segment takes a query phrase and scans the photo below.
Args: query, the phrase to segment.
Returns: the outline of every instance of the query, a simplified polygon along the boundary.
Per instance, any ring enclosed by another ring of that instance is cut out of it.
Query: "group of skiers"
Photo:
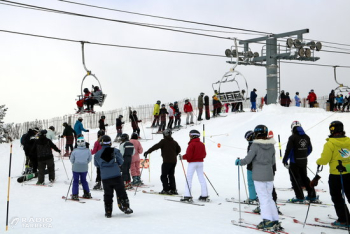
[[[344,112],[346,108],[346,111],[349,111],[350,104],[350,93],[348,93],[349,95],[344,97],[342,93],[337,94],[336,95],[334,90],[331,90],[331,94],[330,92],[328,101],[330,105],[330,111],[339,111]]]
[[[97,104],[102,101],[103,97],[103,93],[102,92],[98,86],[93,86],[93,90],[90,92],[91,91],[87,88],[84,88],[83,92],[84,92],[83,96],[76,102],[78,110],[77,109],[77,113],[82,113],[86,112],[87,113],[95,113],[94,109],[94,105]],[[84,105],[86,105],[86,107],[84,110]]]

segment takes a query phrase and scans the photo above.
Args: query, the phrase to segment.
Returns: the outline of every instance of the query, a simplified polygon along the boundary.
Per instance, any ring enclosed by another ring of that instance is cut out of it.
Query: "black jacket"
[[[163,139],[158,143],[151,147],[147,152],[148,153],[150,153],[158,149],[161,149],[161,154],[163,158],[163,163],[176,163],[177,161],[177,156],[181,151],[181,149],[178,143],[170,136],[164,136],[164,139]]]
[[[57,152],[61,152],[53,142],[49,139],[47,139],[45,135],[41,136],[40,136],[38,140],[36,140],[31,152],[37,155],[37,160],[40,161],[48,160],[53,158],[52,150],[50,149],[54,149]]]

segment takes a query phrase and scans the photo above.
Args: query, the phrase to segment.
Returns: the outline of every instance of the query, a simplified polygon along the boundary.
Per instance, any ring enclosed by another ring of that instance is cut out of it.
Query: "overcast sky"
[[[230,68],[226,58],[148,51],[86,44],[85,52],[86,66],[99,78],[103,90],[108,96],[103,107],[96,107],[96,111],[113,109],[133,105],[153,103],[158,99],[167,102],[196,97],[202,92],[212,95],[212,83],[220,79]],[[81,59],[81,44],[77,43],[45,39],[0,32],[0,74],[2,86],[0,104],[5,104],[9,109],[4,122],[21,122],[54,117],[74,113],[76,96],[81,92],[81,83],[85,73]],[[280,1],[251,0],[247,1],[201,1],[181,0],[171,1],[135,0],[126,1],[88,0],[83,3],[122,10],[213,24],[273,33],[280,33],[308,28],[310,32],[304,37],[324,41],[350,44],[348,25],[350,18],[348,12],[350,1]],[[0,30],[7,30],[77,40],[120,45],[174,50],[223,55],[225,50],[233,45],[234,41],[173,32],[99,20],[32,10],[3,5],[0,5]],[[333,75],[333,68],[327,67],[281,64],[281,88],[293,94],[298,90],[303,98],[306,94],[313,88],[318,96],[327,95],[331,89],[337,87]],[[121,20],[225,31],[234,30],[196,25],[74,5],[54,0],[23,0],[22,3],[108,18]],[[266,71],[265,67],[247,66],[238,66],[237,69],[246,77],[250,91],[256,87],[258,96],[264,96],[266,92]],[[350,66],[349,61],[350,55],[320,52],[315,55],[322,58],[316,64],[345,65]],[[201,32],[207,34],[248,39],[263,36],[248,34]],[[338,68],[338,81],[350,86],[349,74],[350,69]],[[98,85],[92,78],[88,78],[84,86],[90,88],[91,84]],[[252,45],[251,49],[260,53],[262,45]],[[324,45],[345,48],[350,52],[350,47],[333,45],[324,43]],[[323,47],[328,50],[336,49]]]

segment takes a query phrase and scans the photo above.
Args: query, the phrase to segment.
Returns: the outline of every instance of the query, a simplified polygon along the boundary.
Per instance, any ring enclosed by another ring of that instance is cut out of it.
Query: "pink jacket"
[[[102,146],[101,146],[99,141],[97,140],[94,144],[94,146],[92,150],[91,149],[91,154],[96,154],[101,148],[102,150]]]
[[[144,153],[143,152],[143,149],[141,144],[138,140],[134,139],[130,139],[130,142],[134,145],[135,153],[132,157],[132,163],[136,161],[140,161],[140,154]]]

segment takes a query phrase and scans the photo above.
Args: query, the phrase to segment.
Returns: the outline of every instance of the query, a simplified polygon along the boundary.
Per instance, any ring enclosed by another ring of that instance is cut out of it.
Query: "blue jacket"
[[[86,128],[85,130],[82,123],[83,122],[81,122],[78,120],[77,120],[74,126],[74,130],[76,133],[76,135],[78,135],[82,134],[82,131],[87,132]]]
[[[300,107],[300,99],[298,95],[297,94],[294,98],[296,103],[296,106]]]
[[[251,91],[250,96],[250,101],[252,102],[256,102],[256,100],[257,94],[253,91]]]
[[[98,151],[95,155],[94,161],[94,165],[100,169],[101,175],[101,179],[103,180],[107,179],[114,178],[121,176],[120,166],[122,165],[124,161],[120,152],[118,149],[110,147],[109,145],[103,145],[101,150]]]
[[[87,172],[88,170],[88,164],[91,162],[92,158],[90,150],[84,146],[84,147],[79,146],[75,149],[74,149],[70,157],[70,160],[72,164],[72,171],[77,172]]]

